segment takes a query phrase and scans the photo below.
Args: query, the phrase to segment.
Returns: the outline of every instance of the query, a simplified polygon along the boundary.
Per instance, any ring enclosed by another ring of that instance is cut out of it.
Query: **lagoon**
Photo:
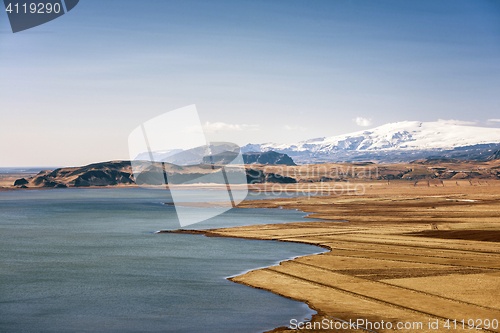
[[[225,278],[256,268],[268,266],[292,257],[322,252],[324,249],[304,244],[223,238],[211,238],[198,235],[174,234],[155,234],[157,230],[178,228],[174,207],[162,204],[171,201],[168,191],[132,188],[128,189],[73,189],[0,192],[0,332],[7,332],[239,332],[260,332],[288,324],[291,318],[309,318],[313,313],[305,304],[286,299],[268,292],[233,283]],[[306,221],[301,212],[273,209],[235,209],[189,228],[201,228]]]

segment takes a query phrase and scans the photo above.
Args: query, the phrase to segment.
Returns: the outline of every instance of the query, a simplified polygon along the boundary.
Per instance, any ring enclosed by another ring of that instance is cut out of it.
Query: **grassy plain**
[[[302,330],[292,330],[286,327],[277,328],[275,332],[327,332],[325,321],[332,327],[345,321],[365,320],[363,327],[376,332],[393,332],[399,323],[410,325],[422,322],[422,326],[401,330],[408,332],[455,332],[470,331],[468,324],[473,322],[484,331],[500,332],[500,313],[500,181],[491,178],[487,180],[475,179],[434,180],[425,178],[420,180],[372,180],[344,183],[349,189],[341,193],[336,181],[317,184],[327,195],[293,198],[245,201],[238,207],[297,209],[320,221],[207,230],[203,231],[207,236],[270,240],[313,244],[328,249],[326,253],[302,257],[283,262],[276,266],[255,270],[230,279],[235,282],[265,290],[306,303],[318,313]],[[270,190],[277,184],[257,184],[253,190]],[[330,330],[341,332],[360,332],[352,328]],[[304,184],[287,184],[289,191]],[[435,325],[437,319],[439,329],[429,328],[429,321]],[[466,323],[454,326],[455,319]],[[387,329],[387,322],[391,323],[393,329]],[[448,319],[451,328],[444,327]],[[386,326],[379,328],[382,320]]]

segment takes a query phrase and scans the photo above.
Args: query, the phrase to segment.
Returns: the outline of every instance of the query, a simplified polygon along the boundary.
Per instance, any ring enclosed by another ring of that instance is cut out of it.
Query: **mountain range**
[[[434,158],[483,159],[491,158],[500,148],[500,128],[479,127],[467,125],[460,121],[448,120],[440,120],[435,122],[403,121],[384,125],[371,129],[338,136],[316,138],[292,144],[271,143],[251,144],[242,147],[242,152],[258,152],[273,151],[288,155],[297,163],[302,164],[328,162],[347,162],[370,161],[381,163],[409,162],[421,159]]]

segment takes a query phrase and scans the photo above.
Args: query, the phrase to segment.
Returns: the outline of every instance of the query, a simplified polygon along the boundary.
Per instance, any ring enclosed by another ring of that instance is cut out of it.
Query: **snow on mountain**
[[[500,143],[500,128],[488,128],[462,125],[460,121],[448,120],[441,120],[434,122],[406,121],[386,124],[376,128],[337,136],[313,139],[293,144],[278,144],[274,143],[256,144],[250,144],[244,147],[244,151],[263,151],[272,150],[280,152],[303,152],[324,154],[342,151],[352,151],[365,152],[407,150],[440,150],[485,144]]]

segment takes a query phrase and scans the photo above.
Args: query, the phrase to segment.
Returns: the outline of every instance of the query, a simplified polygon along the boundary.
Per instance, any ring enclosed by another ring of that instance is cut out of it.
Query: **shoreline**
[[[500,274],[500,186],[486,185],[465,187],[422,187],[409,190],[407,186],[382,186],[371,188],[362,196],[329,196],[265,199],[241,202],[239,208],[267,208],[296,209],[319,221],[259,225],[216,229],[190,230],[181,229],[159,232],[170,233],[202,234],[208,237],[221,237],[303,243],[327,249],[324,253],[303,256],[282,261],[276,265],[251,270],[227,279],[236,283],[272,292],[277,295],[307,304],[316,314],[302,324],[311,326],[304,332],[324,332],[320,325],[326,320],[335,325],[360,319],[377,323],[384,322],[394,324],[412,322],[427,324],[429,320],[434,321],[442,328],[447,319],[500,318],[500,302],[494,295],[499,286]],[[298,332],[287,327],[279,327],[269,332]],[[424,325],[418,332],[436,332]],[[376,332],[394,332],[394,329],[375,329]],[[500,332],[500,328],[483,329],[484,331]],[[344,329],[343,332],[359,332],[359,329]],[[450,231],[458,238],[449,238]],[[467,327],[453,331],[468,331]],[[485,242],[484,235],[490,236]]]
[[[297,299],[275,291],[271,289],[258,287],[243,281],[238,281],[237,278],[254,271],[264,269],[275,266],[279,266],[282,262],[292,261],[299,258],[314,256],[329,252],[332,250],[329,246],[314,244],[307,242],[301,243],[304,244],[313,245],[324,249],[327,251],[285,259],[280,261],[275,265],[253,268],[235,275],[226,277],[226,280],[253,288],[268,291],[282,297],[303,303],[309,307],[314,312],[311,316],[311,321],[315,318],[324,317],[327,315],[322,310],[314,307],[309,301],[302,299]],[[155,233],[162,234],[166,233],[181,234],[202,235],[206,237],[229,238],[235,239],[258,240],[267,240],[265,239],[258,239],[250,237],[221,235],[217,233],[212,232],[211,229],[194,230],[184,229],[179,229],[175,230],[160,230]],[[284,329],[289,329],[283,326],[275,328],[273,330],[264,332],[262,333],[280,332]],[[271,241],[299,243],[295,241],[279,240],[272,239]],[[298,222],[301,223],[308,223],[306,222]]]
[[[297,210],[318,221],[296,222],[198,230],[170,230],[157,233],[175,233],[202,234],[208,237],[218,237],[280,241],[313,245],[329,250],[323,253],[307,255],[281,261],[275,265],[253,269],[226,279],[243,285],[272,292],[277,295],[304,303],[316,313],[308,323],[321,324],[323,320],[332,320],[336,323],[363,318],[376,322],[424,322],[437,319],[442,326],[446,319],[500,318],[500,299],[496,299],[500,285],[500,184],[486,183],[470,186],[436,186],[414,187],[408,183],[384,184],[380,183],[367,183],[367,192],[360,195],[324,195],[305,197],[266,198],[246,201],[239,204],[238,208],[268,208]],[[270,332],[292,332],[288,327],[279,327]],[[393,332],[394,330],[377,330],[377,332]],[[309,332],[323,332],[324,330],[305,330]],[[500,329],[484,330],[499,333]],[[433,332],[437,330],[419,330],[414,331]]]

